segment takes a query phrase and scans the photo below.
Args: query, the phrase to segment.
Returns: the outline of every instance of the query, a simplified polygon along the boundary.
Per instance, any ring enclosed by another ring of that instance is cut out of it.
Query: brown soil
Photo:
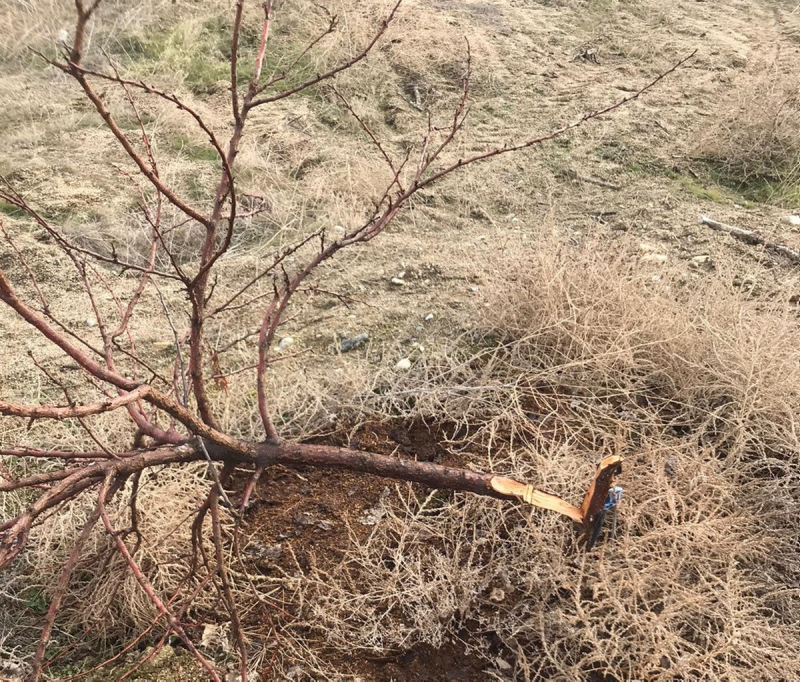
[[[274,467],[261,478],[244,518],[243,535],[250,539],[244,553],[252,561],[251,572],[265,576],[294,573],[298,568],[304,572],[313,566],[324,571],[337,566],[353,539],[364,539],[372,530],[364,518],[378,502],[389,481],[341,471],[323,471],[309,467]],[[451,643],[437,650],[427,645],[418,645],[393,655],[348,657],[332,649],[326,652],[324,638],[308,633],[309,643],[336,669],[376,682],[420,682],[432,680],[485,680],[484,663],[466,654],[463,647]],[[443,447],[442,442],[457,429],[452,425],[436,425],[419,421],[410,423],[367,423],[348,433],[341,431],[329,437],[314,439],[315,442],[460,466],[464,461]],[[290,594],[284,594],[284,623],[290,623],[293,606]],[[248,479],[242,477],[237,482],[237,490],[240,494]]]

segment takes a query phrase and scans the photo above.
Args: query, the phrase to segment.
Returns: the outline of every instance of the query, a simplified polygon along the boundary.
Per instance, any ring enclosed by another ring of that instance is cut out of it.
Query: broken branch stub
[[[490,481],[491,488],[501,496],[514,497],[534,506],[557,512],[570,518],[577,523],[583,533],[589,528],[597,515],[602,509],[615,476],[621,473],[621,457],[614,455],[603,459],[598,466],[591,484],[580,508],[575,507],[556,495],[539,490],[531,484],[525,484],[507,477],[495,476]]]

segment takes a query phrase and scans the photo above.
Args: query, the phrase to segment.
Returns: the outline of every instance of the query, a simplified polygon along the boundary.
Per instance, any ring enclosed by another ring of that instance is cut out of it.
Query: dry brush
[[[0,522],[0,567],[8,566],[25,550],[32,530],[74,501],[92,496],[91,508],[62,567],[45,616],[29,679],[39,680],[48,665],[48,641],[86,543],[98,529],[106,533],[117,554],[158,614],[150,627],[179,638],[213,680],[221,679],[217,668],[200,651],[185,627],[184,616],[200,592],[215,590],[227,611],[239,657],[242,681],[248,677],[248,645],[231,579],[225,514],[238,515],[224,489],[238,469],[252,472],[238,506],[243,511],[264,468],[280,464],[338,468],[510,500],[519,499],[569,515],[584,532],[598,515],[618,459],[606,460],[580,509],[512,478],[343,448],[284,440],[273,416],[281,409],[271,401],[267,378],[277,332],[298,295],[305,295],[319,267],[342,251],[364,245],[382,233],[419,193],[467,165],[535,147],[610,113],[646,92],[681,64],[676,65],[628,97],[542,135],[457,158],[451,150],[469,112],[470,62],[468,45],[460,93],[448,119],[438,124],[430,114],[417,146],[399,151],[381,140],[340,91],[331,86],[336,76],[366,60],[395,18],[400,2],[391,7],[364,45],[341,63],[304,79],[295,78],[292,69],[338,27],[336,17],[328,14],[325,27],[285,69],[263,73],[276,12],[271,1],[252,9],[242,0],[235,3],[230,40],[230,124],[225,137],[215,130],[202,113],[183,98],[142,80],[126,77],[110,59],[104,69],[85,59],[89,29],[100,9],[101,0],[75,0],[75,29],[57,57],[41,57],[72,80],[134,166],[126,173],[136,191],[150,238],[145,249],[132,256],[72,238],[9,181],[0,188],[0,198],[36,225],[60,251],[81,282],[97,334],[82,334],[55,314],[13,230],[2,227],[8,255],[26,279],[24,286],[0,269],[0,301],[40,337],[70,359],[81,379],[70,383],[31,356],[45,384],[64,398],[29,405],[11,398],[0,400],[0,414],[18,422],[75,420],[93,449],[54,449],[52,443],[3,447],[0,455],[31,466],[36,472],[21,478],[6,468],[0,469],[0,493],[24,494],[25,505]],[[316,87],[326,87],[361,129],[367,146],[384,161],[388,180],[361,222],[333,235],[323,228],[277,250],[266,266],[237,288],[226,287],[219,266],[230,250],[243,220],[264,209],[257,204],[245,206],[237,181],[236,158],[253,112]],[[140,560],[139,491],[144,476],[163,467],[206,462],[210,479],[206,496],[192,513],[193,551],[177,592],[167,596],[154,586]],[[260,309],[254,391],[264,440],[253,443],[223,429],[215,400],[225,386],[217,352],[209,352],[208,325],[231,314]],[[143,102],[151,99],[175,108],[194,124],[218,158],[220,173],[210,205],[202,206],[177,188],[161,170]],[[186,316],[168,320],[174,337],[172,368],[157,366],[140,351],[132,322],[165,286],[179,287],[186,298]],[[92,420],[111,413],[127,415],[130,447],[111,448],[94,432]],[[260,11],[260,33],[253,63],[243,66],[240,46],[246,12]],[[120,123],[105,90],[118,90],[138,124],[132,130]],[[134,282],[127,295],[119,295],[115,278],[123,272]],[[175,236],[189,228],[195,250],[187,254]],[[125,527],[108,510],[113,501],[128,511]]]

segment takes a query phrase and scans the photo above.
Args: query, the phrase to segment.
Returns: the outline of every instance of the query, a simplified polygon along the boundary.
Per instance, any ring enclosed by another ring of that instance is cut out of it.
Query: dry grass
[[[62,30],[70,30],[74,25],[74,4],[57,0],[8,0],[0,13],[0,63],[18,60],[35,60],[30,48],[49,51],[54,48]],[[173,4],[165,0],[149,0],[132,4],[121,0],[112,0],[104,3],[104,18],[102,30],[98,35],[92,29],[90,39],[104,43],[111,36],[147,25]]]
[[[459,176],[419,203],[372,250],[344,257],[326,275],[327,287],[368,302],[345,311],[307,304],[285,331],[296,338],[297,358],[276,364],[271,379],[283,434],[300,437],[367,419],[432,418],[470,427],[469,435],[448,444],[460,458],[483,470],[513,472],[577,502],[600,454],[617,449],[627,456],[619,541],[587,557],[572,545],[568,524],[559,518],[467,496],[413,492],[403,485],[383,503],[386,515],[367,541],[350,547],[347,560],[334,571],[286,577],[308,625],[335,650],[386,653],[421,643],[458,642],[496,668],[498,656],[514,666],[514,679],[584,679],[592,670],[622,679],[791,679],[798,647],[797,446],[798,381],[795,312],[782,295],[768,305],[736,294],[723,267],[712,281],[691,281],[681,272],[657,280],[613,254],[547,244],[527,261],[512,247],[500,263],[490,255],[512,230],[536,238],[541,204],[558,204],[564,220],[606,207],[648,227],[669,188],[599,196],[586,184],[577,189],[550,175],[562,165],[606,179],[609,169],[584,152],[604,141],[624,142],[673,152],[651,122],[688,130],[692,108],[672,105],[698,94],[694,73],[567,145]],[[714,25],[693,26],[677,5],[593,2],[522,5],[441,1],[409,4],[377,57],[339,80],[357,109],[398,152],[418,137],[426,115],[407,102],[446,106],[463,72],[463,33],[469,36],[475,63],[473,112],[459,153],[550,127],[598,104],[606,104],[696,46],[674,26],[694,36]],[[76,92],[25,57],[23,45],[49,49],[73,8],[68,2],[12,0],[12,12],[0,12],[0,62],[17,69],[0,82],[5,157],[0,169],[66,221],[69,234],[114,241],[126,256],[140,248],[130,186],[97,160],[119,159],[108,136],[74,100]],[[242,183],[271,202],[267,216],[245,222],[227,262],[220,295],[237,287],[285,241],[324,225],[352,225],[380,182],[379,163],[328,92],[277,106],[256,120],[240,156]],[[133,73],[175,90],[219,125],[228,108],[219,77],[226,67],[207,28],[228,15],[227,2],[113,2],[93,38]],[[797,184],[797,93],[766,71],[753,89],[742,86],[710,140],[722,167],[741,182],[777,177],[785,185]],[[90,626],[109,641],[149,622],[152,613],[116,559],[105,565],[109,544],[97,537],[76,580],[56,638],[61,645]],[[167,594],[181,576],[178,558],[187,550],[187,527],[168,534],[210,484],[199,471],[168,471],[146,484],[140,500],[147,572]],[[69,538],[88,509],[74,507],[41,528],[24,565],[4,578],[0,638],[4,653],[38,635],[18,614],[44,607]],[[200,134],[174,111],[154,105],[148,121],[162,157],[163,174],[201,204],[217,173]],[[84,329],[86,316],[75,297],[79,282],[12,216],[6,221],[23,242],[59,314],[75,329]],[[342,32],[306,65],[312,70],[354,51],[388,3],[341,1]],[[252,371],[231,377],[228,395],[216,392],[225,429],[247,438],[260,438],[252,387]],[[291,4],[268,65],[278,69],[321,19],[305,1]],[[313,679],[341,678],[299,628],[281,640],[286,669],[300,661]],[[147,359],[168,368],[170,331],[153,296],[152,315],[132,323]],[[78,445],[85,436],[76,428],[4,423],[0,439]],[[31,382],[32,367],[0,361],[0,382],[31,401],[56,393]],[[497,270],[480,330],[463,333],[464,319],[475,316],[467,278]],[[386,283],[407,262],[437,266],[442,280],[394,290]],[[438,341],[422,353],[399,343],[436,304]],[[367,329],[374,339],[366,352],[334,357],[327,352],[337,332]],[[221,321],[210,335],[220,347],[257,323],[257,314]],[[24,324],[3,318],[1,354],[25,337]],[[223,359],[225,371],[251,363],[253,348],[241,345]],[[98,430],[108,444],[125,446],[129,437],[108,420]],[[574,58],[585,44],[599,47],[600,65]],[[393,363],[409,353],[415,370],[399,375]],[[25,500],[3,495],[2,519]],[[664,211],[670,235],[684,218]],[[702,54],[698,66],[717,72],[717,62]],[[108,103],[132,126],[121,99]],[[176,319],[183,304],[165,292]],[[702,91],[700,108],[719,93]],[[523,261],[509,276],[507,263]]]
[[[785,70],[773,65],[743,76],[732,94],[723,104],[713,127],[701,144],[701,153],[710,158],[725,180],[746,189],[757,199],[774,199],[796,204],[800,201],[800,80],[794,75],[794,68]]]
[[[798,356],[796,316],[784,301],[767,306],[740,299],[723,274],[688,291],[682,275],[664,276],[657,283],[618,260],[567,247],[542,251],[519,268],[516,280],[498,287],[484,336],[472,340],[492,347],[460,364],[452,355],[428,366],[429,374],[394,390],[393,412],[403,405],[407,414],[464,421],[477,431],[449,445],[480,469],[512,472],[577,501],[595,462],[604,451],[616,450],[625,455],[624,494],[618,540],[589,555],[572,546],[565,520],[468,496],[413,492],[403,485],[384,504],[385,517],[366,541],[357,543],[337,570],[307,576],[305,623],[319,631],[333,648],[383,654],[422,642],[435,646],[457,641],[498,673],[497,656],[514,665],[514,679],[585,679],[591,672],[615,679],[788,679],[794,674],[798,610],[797,517],[800,487],[797,465]]]
[[[91,641],[93,656],[113,655],[111,648],[145,631],[158,614],[104,530],[97,529],[88,540],[71,582],[67,598],[59,615],[52,645],[54,653],[67,646],[82,646],[84,641]],[[136,505],[141,538],[135,557],[156,591],[168,599],[181,585],[183,591],[191,590],[194,583],[186,583],[188,560],[192,553],[191,525],[196,509],[207,496],[209,483],[203,464],[190,467],[172,468],[146,475],[140,482]],[[35,633],[35,614],[46,609],[57,583],[62,567],[92,508],[93,501],[84,499],[63,509],[34,531],[30,550],[11,572],[4,575],[2,596],[4,607],[0,628],[7,635],[6,650],[17,644],[24,653],[31,633],[24,626],[32,617],[31,626]],[[110,510],[112,522],[119,529],[130,528],[130,482]],[[214,601],[201,595],[197,608],[207,610]],[[130,547],[136,546],[135,536],[130,535]],[[11,496],[5,495],[5,502],[9,504]],[[205,536],[210,537],[210,523]]]

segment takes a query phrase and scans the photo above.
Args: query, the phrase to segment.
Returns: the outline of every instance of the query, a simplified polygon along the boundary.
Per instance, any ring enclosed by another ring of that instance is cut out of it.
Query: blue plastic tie
[[[619,504],[622,498],[623,488],[619,486],[616,486],[609,490],[608,496],[603,508],[604,511],[608,511],[612,509]]]

